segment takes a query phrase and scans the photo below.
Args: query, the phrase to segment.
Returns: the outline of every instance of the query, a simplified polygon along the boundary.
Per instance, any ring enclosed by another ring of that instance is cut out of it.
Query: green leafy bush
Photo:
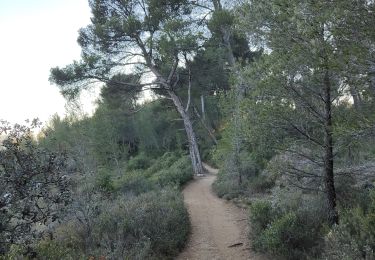
[[[254,246],[261,251],[268,252],[278,256],[282,256],[288,259],[306,259],[314,246],[316,241],[316,237],[312,231],[311,233],[311,227],[305,225],[304,221],[294,212],[290,212],[274,220],[260,235],[254,242]]]
[[[220,170],[218,173],[217,177],[212,186],[214,191],[217,195],[218,197],[223,198],[229,200],[236,198],[243,194],[245,189],[246,189],[245,185],[239,185],[238,179],[238,175],[234,172],[233,171],[233,166],[230,165],[232,164],[225,164]]]
[[[6,255],[0,255],[0,260],[31,259],[49,260],[51,259],[74,260],[82,260],[87,259],[86,257],[73,248],[67,246],[55,240],[45,239],[41,239],[43,240],[38,241],[34,247],[30,247],[18,245],[12,245]]]
[[[131,193],[136,195],[170,185],[173,186],[180,186],[193,178],[193,173],[191,163],[187,156],[178,157],[175,153],[167,153],[155,160],[153,164],[148,168],[144,170],[140,169],[125,172],[118,180],[114,182],[115,190],[125,193]]]
[[[120,198],[107,206],[97,218],[94,233],[96,244],[100,245],[100,250],[96,250],[95,254],[103,254],[112,259],[128,258],[131,259],[141,259],[153,257],[163,259],[176,255],[183,246],[187,238],[189,230],[189,220],[187,211],[184,206],[182,197],[178,191],[170,188],[162,190],[146,193],[129,200],[124,198]]]
[[[375,259],[375,190],[370,192],[370,198],[371,202],[366,209],[358,207],[344,211],[341,217],[340,224],[334,227],[326,236],[325,257],[331,259]]]
[[[119,196],[113,200],[107,200],[96,203],[98,211],[95,217],[78,221],[67,222],[56,232],[54,240],[43,240],[35,245],[35,249],[38,259],[86,259],[91,256],[96,257],[105,257],[105,259],[172,259],[183,247],[187,239],[190,228],[189,217],[180,192],[176,189],[166,188],[131,197],[127,196]],[[13,250],[12,256],[20,256],[20,250]],[[85,221],[91,222],[87,227],[83,227]],[[3,258],[7,259],[18,259],[16,258]]]
[[[218,197],[223,198],[229,200],[239,197],[239,196],[242,192],[242,191],[239,186],[238,183],[233,180],[227,179],[220,179],[220,177],[215,180],[215,181],[212,186],[214,191],[217,195]]]
[[[138,195],[145,192],[153,190],[157,188],[153,182],[149,178],[149,174],[145,171],[139,170],[135,170],[133,171],[127,172],[121,176],[118,180],[114,182],[115,190],[116,190],[120,193],[127,194],[131,194]]]
[[[269,178],[263,175],[257,175],[253,177],[248,181],[248,186],[251,193],[262,193],[267,192],[275,185],[275,181],[273,178]]]
[[[150,167],[152,163],[152,159],[146,156],[146,154],[142,153],[141,153],[136,156],[131,158],[130,158],[128,162],[127,163],[127,169],[130,170],[142,169],[146,169]]]
[[[101,191],[108,192],[113,192],[115,188],[114,185],[112,177],[109,170],[105,168],[101,168],[99,171],[98,175],[96,177],[96,185]]]
[[[46,260],[51,259],[56,259],[73,260],[86,259],[86,258],[83,254],[72,248],[62,244],[59,242],[55,240],[44,239],[39,242],[36,246],[35,250],[37,253],[37,258],[40,259]]]
[[[273,209],[271,203],[268,201],[262,201],[258,200],[251,204],[250,209],[250,217],[249,219],[252,226],[252,234],[255,238],[256,237],[262,233],[272,221],[276,218],[278,214],[277,214],[276,210]]]
[[[168,168],[176,161],[180,158],[182,157],[180,153],[167,152],[160,157],[156,159],[153,163],[153,164],[145,171],[151,175],[160,170]]]
[[[305,259],[309,256],[317,257],[320,253],[319,250],[323,242],[322,240],[324,229],[324,215],[319,210],[322,205],[315,205],[313,200],[308,199],[301,199],[299,203],[293,202],[289,202],[296,205],[290,208],[286,205],[274,205],[269,201],[258,201],[253,203],[250,207],[250,223],[252,227],[252,237],[254,249],[263,252],[271,253],[276,256],[286,257],[288,259]]]
[[[182,157],[173,163],[169,168],[161,170],[152,175],[150,179],[155,183],[159,184],[160,186],[175,185],[180,186],[187,182],[193,178],[193,172],[192,168],[191,163],[187,157]]]

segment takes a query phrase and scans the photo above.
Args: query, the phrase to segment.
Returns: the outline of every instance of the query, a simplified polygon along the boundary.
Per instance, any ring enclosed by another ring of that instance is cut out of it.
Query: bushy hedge
[[[217,196],[221,198],[230,200],[231,199],[239,197],[243,192],[243,187],[242,187],[238,185],[238,182],[233,175],[231,179],[227,172],[226,173],[221,170],[220,170],[217,178],[213,184],[213,189]]]
[[[124,196],[120,196],[116,200],[102,202],[99,214],[94,218],[90,230],[78,222],[69,225],[76,228],[61,227],[54,240],[46,239],[38,243],[35,249],[38,259],[86,259],[90,257],[106,259],[172,259],[183,247],[187,239],[190,228],[188,213],[184,205],[182,196],[178,190],[171,188],[167,188],[142,194],[131,198]],[[19,252],[14,252],[12,256],[19,256]],[[85,247],[86,240],[90,240],[89,245]],[[9,255],[8,259],[16,259]]]
[[[344,210],[341,215],[340,224],[333,227],[332,231],[327,234],[325,238],[326,240],[324,258],[335,260],[364,259],[375,259],[375,190],[368,193],[369,198],[368,203],[365,208],[358,206],[350,209]]]
[[[114,181],[115,190],[123,194],[131,194],[138,195],[145,192],[152,190],[158,189],[160,187],[158,187],[150,180],[150,176],[146,171],[142,170],[135,170],[124,173],[119,179]]]
[[[250,214],[249,218],[252,229],[251,237],[254,249],[258,251],[270,253],[275,256],[284,257],[288,259],[307,259],[310,255],[315,257],[319,255],[318,248],[323,244],[323,234],[325,230],[324,216],[317,211],[315,207],[311,208],[300,205],[293,209],[281,208],[277,205],[273,205],[268,201],[255,201],[250,207]],[[309,200],[303,203],[311,203]]]
[[[191,163],[188,157],[179,155],[175,153],[167,153],[162,156],[154,160],[152,165],[146,169],[138,169],[126,172],[115,183],[116,189],[120,190],[124,193],[132,193],[137,194],[167,186],[180,186],[193,178],[193,173]]]
[[[127,169],[129,170],[142,169],[146,169],[152,165],[152,159],[146,156],[146,154],[142,153],[141,153],[136,156],[131,158],[130,158],[128,162],[127,163]]]
[[[131,163],[124,168],[116,169],[101,167],[92,178],[86,178],[78,188],[82,189],[72,205],[72,213],[53,231],[53,239],[46,238],[35,244],[30,253],[36,254],[38,259],[86,259],[92,256],[96,259],[133,259],[172,259],[183,247],[187,238],[190,228],[189,218],[179,188],[193,177],[191,164],[188,157],[177,153],[167,153],[158,158],[147,158],[144,154],[131,159]],[[28,249],[21,246],[14,247],[10,254],[0,259],[19,259]],[[153,163],[148,165],[147,160]]]
[[[213,186],[215,193],[220,197],[227,199],[232,199],[241,196],[249,196],[256,193],[268,193],[275,184],[275,176],[267,171],[261,171],[260,166],[254,159],[254,155],[246,151],[242,151],[239,156],[240,163],[238,166],[233,154],[228,153],[225,157],[219,153],[224,151],[218,150],[216,156],[217,156],[216,160],[223,160],[216,163],[220,165],[220,171],[217,178],[214,183]],[[240,171],[242,181],[240,185],[239,180],[239,173]]]
[[[184,184],[193,178],[193,172],[192,168],[191,163],[187,157],[182,157],[173,163],[169,168],[163,169],[160,170],[153,174],[150,179],[155,183],[159,184],[160,186],[175,185],[180,186]]]
[[[182,197],[178,191],[170,188],[146,193],[129,200],[121,198],[106,207],[98,217],[95,226],[94,232],[95,239],[101,250],[97,253],[104,254],[112,259],[117,259],[129,257],[129,259],[141,259],[153,257],[162,259],[176,255],[183,246],[187,238],[189,230],[189,224],[188,213],[184,206]]]

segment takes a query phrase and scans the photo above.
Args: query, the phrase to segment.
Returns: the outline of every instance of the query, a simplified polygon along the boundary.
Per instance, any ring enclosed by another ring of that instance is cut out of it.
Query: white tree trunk
[[[192,163],[194,174],[198,175],[203,174],[204,171],[199,150],[198,145],[191,121],[188,113],[186,112],[180,99],[173,91],[169,90],[168,89],[168,93],[173,102],[181,116],[183,120],[189,144],[189,151]]]

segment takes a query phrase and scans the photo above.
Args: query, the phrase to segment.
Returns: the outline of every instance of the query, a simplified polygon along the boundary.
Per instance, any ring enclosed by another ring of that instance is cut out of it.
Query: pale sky
[[[90,23],[90,11],[87,0],[0,0],[0,118],[12,122],[22,122],[26,119],[39,117],[43,123],[48,120],[52,114],[58,113],[63,116],[65,111],[65,101],[59,92],[57,86],[50,84],[48,80],[50,68],[57,66],[61,67],[71,63],[74,59],[78,60],[80,56],[80,48],[77,42],[78,30]],[[86,94],[82,100],[85,111],[91,111],[93,107],[93,102],[96,98],[95,94]]]

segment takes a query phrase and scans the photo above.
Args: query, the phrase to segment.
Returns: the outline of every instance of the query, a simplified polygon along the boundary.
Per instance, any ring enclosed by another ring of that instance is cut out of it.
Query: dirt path
[[[205,167],[210,173],[202,177],[196,177],[183,191],[184,199],[189,211],[192,225],[192,232],[185,250],[176,258],[179,260],[205,260],[250,259],[263,260],[263,258],[250,251],[250,247],[248,243],[247,233],[248,231],[246,221],[246,211],[237,207],[229,202],[220,199],[212,192],[211,185],[216,178],[217,170],[205,165]]]

